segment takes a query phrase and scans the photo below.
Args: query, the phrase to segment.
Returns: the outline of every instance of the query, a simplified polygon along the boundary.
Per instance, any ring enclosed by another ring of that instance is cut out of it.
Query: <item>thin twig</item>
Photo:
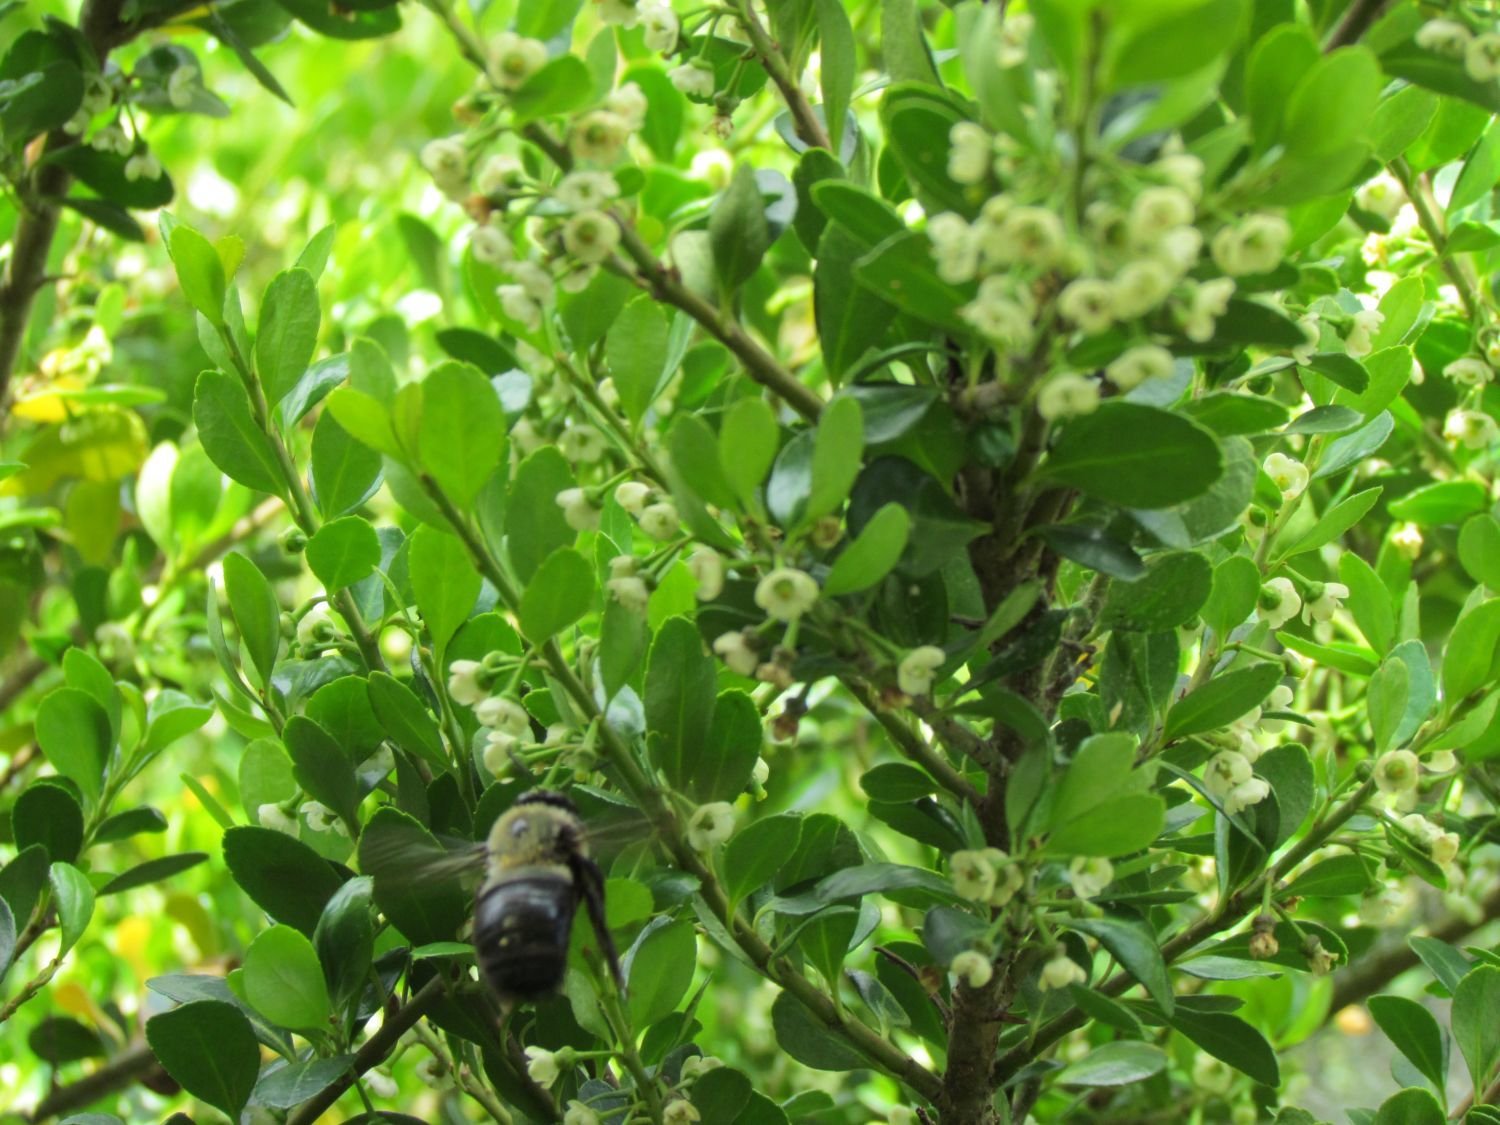
[[[140,1043],[128,1048],[79,1080],[57,1088],[38,1104],[29,1119],[32,1125],[82,1109],[115,1092],[124,1089],[157,1073],[163,1073],[155,1056],[146,1044]]]
[[[1354,0],[1338,25],[1325,43],[1325,53],[1356,43],[1389,5],[1390,0]]]
[[[777,88],[788,108],[798,137],[809,146],[832,151],[832,145],[825,125],[818,117],[776,41],[768,34],[749,0],[740,0],[735,6],[736,14],[765,70]]]

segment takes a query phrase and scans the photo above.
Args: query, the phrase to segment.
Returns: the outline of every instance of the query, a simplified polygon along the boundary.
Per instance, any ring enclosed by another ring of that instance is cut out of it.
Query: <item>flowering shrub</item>
[[[365,1122],[485,1113],[498,1122],[1236,1121],[1491,1121],[1500,1111],[1500,956],[1475,933],[1500,911],[1494,839],[1500,730],[1500,536],[1495,506],[1500,331],[1494,301],[1500,30],[1475,7],[1408,1],[1042,0],[990,3],[554,0],[489,6],[135,5],[87,0],[80,20],[17,31],[4,58],[0,118],[17,212],[0,300],[0,386],[13,406],[0,453],[0,615],[6,851],[0,871],[0,1033],[36,1120],[101,1102],[128,1121],[198,1102],[235,1118],[310,1123],[335,1105]],[[201,27],[274,96],[290,95],[256,53],[290,21],[336,40],[417,36],[435,86],[407,83],[385,108],[400,159],[295,238],[281,269],[274,243],[174,189],[166,114],[227,112],[194,51],[155,29]],[[449,874],[525,791],[566,790],[605,876],[598,927],[578,917],[559,994],[514,1005],[487,992],[473,962],[516,955],[472,919],[474,881]],[[1287,1052],[1333,1020],[1309,1047],[1372,1021],[1404,1061],[1341,1091]],[[37,1068],[104,1056],[99,1073],[48,1092]],[[118,283],[105,238],[145,240],[140,268]],[[149,948],[120,902],[173,921]]]

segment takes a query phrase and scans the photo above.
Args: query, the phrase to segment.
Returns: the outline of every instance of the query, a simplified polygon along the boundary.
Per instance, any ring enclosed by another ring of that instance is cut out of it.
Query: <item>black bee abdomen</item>
[[[563,874],[541,873],[509,878],[482,888],[475,907],[474,938],[478,963],[487,982],[502,997],[526,1000],[549,994],[560,986],[565,968],[572,922],[579,901],[571,880]]]

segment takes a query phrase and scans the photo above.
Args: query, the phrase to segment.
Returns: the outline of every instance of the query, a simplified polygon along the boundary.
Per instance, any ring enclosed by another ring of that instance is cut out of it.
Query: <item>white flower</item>
[[[428,1056],[420,1060],[415,1067],[415,1073],[422,1083],[432,1088],[440,1090],[447,1088],[450,1084],[450,1077],[446,1068],[436,1057]]]
[[[994,892],[997,873],[988,856],[983,851],[961,850],[953,853],[950,859],[950,876],[956,891],[963,899],[978,903],[987,903]]]
[[[1383,886],[1365,894],[1361,900],[1358,913],[1361,921],[1371,926],[1381,926],[1393,920],[1405,908],[1406,900],[1399,888],[1392,886]]]
[[[974,278],[978,265],[979,244],[970,225],[960,216],[951,212],[943,212],[930,218],[927,224],[927,235],[932,244],[933,256],[939,277],[951,284],[961,284]]]
[[[134,182],[142,179],[151,180],[158,180],[162,174],[162,167],[156,156],[148,151],[141,151],[131,156],[126,162],[124,169],[124,174],[127,181]]]
[[[389,1100],[395,1098],[399,1092],[399,1085],[389,1073],[382,1069],[373,1069],[366,1072],[363,1077],[365,1082],[373,1093],[380,1098]]]
[[[602,1125],[601,1118],[591,1109],[582,1102],[575,1099],[569,1101],[563,1120],[563,1125]]]
[[[768,762],[762,757],[757,757],[756,762],[752,769],[752,782],[757,786],[764,786],[769,779],[770,775],[770,767]]]
[[[644,613],[649,605],[650,591],[643,578],[632,575],[614,577],[606,581],[606,588],[615,601],[633,612]]]
[[[1402,793],[1415,787],[1418,781],[1419,769],[1419,762],[1415,754],[1407,750],[1393,750],[1382,755],[1376,760],[1373,777],[1380,792],[1393,795]]]
[[[1270,793],[1270,785],[1264,778],[1253,777],[1233,788],[1226,796],[1223,801],[1224,812],[1228,815],[1233,816],[1245,808],[1263,801]]]
[[[1238,786],[1250,780],[1253,775],[1250,761],[1244,755],[1232,750],[1225,750],[1218,753],[1206,764],[1203,777],[1204,788],[1212,797],[1221,802]]]
[[[94,641],[99,650],[100,657],[108,663],[128,664],[134,661],[136,653],[134,638],[129,630],[117,622],[105,622],[100,624],[94,631]]]
[[[1426,22],[1418,29],[1414,37],[1415,44],[1425,50],[1455,58],[1463,57],[1473,37],[1471,31],[1465,24],[1450,19],[1434,19]]]
[[[1476,410],[1454,410],[1446,416],[1443,432],[1444,437],[1451,442],[1458,443],[1473,451],[1485,450],[1500,438],[1500,427],[1489,414]]]
[[[1345,338],[1345,349],[1351,357],[1362,358],[1372,351],[1372,337],[1384,320],[1384,314],[1375,309],[1367,309],[1354,314],[1351,320],[1351,326]]]
[[[820,593],[817,581],[804,571],[788,567],[779,567],[760,579],[755,592],[755,603],[773,619],[789,622],[801,616],[815,604]]]
[[[1335,582],[1315,584],[1309,592],[1309,598],[1304,607],[1302,616],[1305,624],[1328,621],[1339,608],[1341,599],[1348,597],[1349,591],[1346,585]]]
[[[454,703],[472,707],[488,697],[488,692],[481,679],[483,666],[479,661],[461,659],[450,662],[447,684],[449,697]]]
[[[1467,356],[1451,362],[1444,367],[1443,374],[1454,382],[1464,386],[1481,387],[1487,384],[1493,377],[1493,372],[1488,363],[1476,356]]]
[[[994,888],[986,900],[990,906],[1005,906],[1018,894],[1025,884],[1025,875],[1019,863],[998,848],[986,848],[981,854],[993,869],[995,873]]]
[[[1304,342],[1291,350],[1290,355],[1298,365],[1306,366],[1318,350],[1320,339],[1319,319],[1316,314],[1309,313],[1298,319],[1297,326],[1303,332]]]
[[[1039,981],[1039,988],[1044,991],[1059,990],[1064,989],[1075,983],[1084,983],[1087,979],[1087,972],[1080,966],[1059,946],[1053,957],[1042,968]]]
[[[546,45],[539,40],[523,37],[508,31],[499,34],[491,41],[492,73],[496,85],[508,90],[518,88],[547,62],[548,54]]]
[[[1169,232],[1193,223],[1196,208],[1187,192],[1176,186],[1154,186],[1141,191],[1131,203],[1128,220],[1128,232],[1131,243],[1140,248],[1147,248],[1155,245],[1160,238]]]
[[[555,1056],[552,1052],[537,1046],[529,1046],[524,1050],[527,1061],[527,1073],[532,1080],[543,1087],[550,1086],[560,1076],[560,1070]]]
[[[644,125],[649,106],[647,98],[637,83],[628,82],[608,95],[604,103],[605,108],[618,116],[624,121],[631,132],[638,132]]]
[[[1059,296],[1057,306],[1060,313],[1085,333],[1092,334],[1105,331],[1115,320],[1114,290],[1110,283],[1099,279],[1081,278],[1070,283]]]
[[[134,147],[134,143],[118,125],[112,124],[99,131],[89,142],[93,149],[104,152],[112,152],[118,155],[128,155]]]
[[[1394,219],[1402,206],[1408,201],[1400,182],[1387,172],[1383,172],[1364,183],[1355,193],[1356,204],[1363,210],[1381,217],[1388,223]]]
[[[348,836],[348,828],[332,809],[316,801],[306,801],[299,806],[299,812],[306,818],[309,829],[319,832],[332,832]]]
[[[569,135],[569,145],[576,158],[602,163],[610,163],[618,157],[631,131],[628,120],[609,110],[594,110],[576,121]]]
[[[1106,376],[1120,391],[1128,391],[1150,379],[1165,378],[1172,374],[1174,363],[1172,354],[1166,349],[1156,345],[1141,345],[1129,349],[1108,365],[1105,371]]]
[[[1067,877],[1075,895],[1081,900],[1089,900],[1097,896],[1113,881],[1114,875],[1113,866],[1107,858],[1101,857],[1078,856],[1072,859],[1069,865]]]
[[[1193,267],[1197,261],[1202,248],[1203,236],[1196,227],[1182,227],[1169,232],[1161,238],[1153,252],[1155,257],[1169,266],[1180,276]],[[1217,279],[1219,283],[1229,279]]]
[[[1279,215],[1257,213],[1216,233],[1210,244],[1210,250],[1215,262],[1223,272],[1232,276],[1267,273],[1275,269],[1285,256],[1292,234],[1290,225]]]
[[[703,1056],[691,1056],[683,1061],[680,1070],[680,1075],[683,1081],[691,1081],[713,1070],[721,1068],[724,1064],[722,1060],[714,1056]]]
[[[1052,377],[1039,390],[1036,403],[1038,412],[1045,420],[1053,421],[1090,413],[1097,409],[1099,401],[1099,387],[1095,380],[1074,372],[1063,372]]]
[[[1422,763],[1424,770],[1436,774],[1449,774],[1458,768],[1458,760],[1452,750],[1439,750],[1431,753]]]
[[[1182,189],[1194,202],[1200,197],[1205,166],[1201,158],[1189,153],[1168,151],[1154,162],[1152,168],[1172,184]]]
[[[647,501],[653,490],[646,484],[636,481],[625,481],[615,488],[614,498],[625,511],[633,516],[638,517],[644,509]]]
[[[950,972],[971,989],[981,988],[993,978],[993,966],[989,957],[977,951],[967,950],[956,955],[949,966]]]
[[[643,5],[639,10],[647,49],[658,53],[669,54],[676,48],[679,33],[679,20],[668,5],[661,3],[649,3]]]
[[[557,447],[566,459],[575,463],[595,463],[603,456],[605,449],[605,439],[599,430],[589,424],[570,424],[557,439]]]
[[[1200,1052],[1195,1059],[1192,1075],[1194,1086],[1212,1094],[1224,1094],[1229,1091],[1235,1081],[1235,1072],[1229,1065],[1205,1053]]]
[[[1303,463],[1283,453],[1273,451],[1263,463],[1263,469],[1281,493],[1284,499],[1291,499],[1301,494],[1307,486],[1309,478],[1308,470]]]
[[[516,262],[511,268],[512,275],[532,299],[541,305],[553,297],[553,278],[546,268],[537,262],[528,259]]]
[[[1297,615],[1301,608],[1301,599],[1292,581],[1284,576],[1270,579],[1262,589],[1256,609],[1257,619],[1267,624],[1274,630],[1279,629],[1288,621]]]
[[[1034,328],[1032,312],[1026,304],[1012,296],[1011,282],[1005,277],[996,275],[985,278],[981,283],[976,299],[957,310],[963,318],[990,341],[1012,352],[1021,351],[1031,344]]]
[[[504,266],[514,259],[514,251],[509,238],[503,229],[487,223],[473,227],[470,237],[470,249],[477,261],[498,268]]]
[[[983,182],[988,177],[993,151],[993,139],[983,127],[971,122],[959,122],[952,126],[950,133],[950,148],[947,168],[950,178],[961,184],[975,185]]]
[[[712,646],[713,650],[731,670],[740,675],[748,677],[753,676],[759,663],[758,653],[750,646],[742,632],[736,631],[722,634],[715,639]]]
[[[523,286],[514,284],[502,284],[497,287],[497,296],[503,313],[507,318],[520,324],[529,331],[536,331],[541,327],[542,307],[527,292]]]
[[[194,89],[197,78],[196,68],[189,66],[178,66],[171,73],[167,86],[167,97],[172,106],[178,109],[185,109],[193,103]]]
[[[85,79],[85,89],[80,109],[90,118],[105,111],[114,103],[114,88],[102,75],[92,74]],[[172,73],[174,81],[179,71],[191,73],[191,68],[179,68]]]
[[[296,634],[297,643],[304,648],[331,641],[335,635],[335,630],[332,622],[331,613],[326,603],[318,603],[302,616],[297,625]]]
[[[529,714],[517,700],[507,696],[490,696],[473,706],[476,719],[482,726],[520,738],[531,733],[531,724]]]
[[[996,62],[1002,68],[1009,68],[1021,65],[1026,61],[1029,41],[1034,24],[1034,18],[1028,13],[1005,13],[997,40]]]
[[[608,215],[599,211],[586,211],[575,215],[566,222],[563,229],[563,240],[567,251],[580,261],[588,263],[598,263],[607,260],[618,245],[621,237],[619,227]]]
[[[1184,334],[1192,341],[1202,343],[1213,337],[1216,320],[1227,311],[1229,300],[1234,291],[1235,283],[1231,278],[1216,278],[1195,285],[1188,302],[1183,320]]]
[[[1420,530],[1414,523],[1406,522],[1395,528],[1390,537],[1391,544],[1398,552],[1409,559],[1415,559],[1420,555],[1423,545],[1423,537]]]
[[[692,1103],[679,1097],[667,1104],[662,1115],[663,1125],[688,1125],[701,1119],[698,1111]]]
[[[1456,833],[1444,831],[1441,827],[1420,814],[1412,814],[1401,817],[1399,822],[1404,829],[1415,837],[1434,862],[1445,867],[1457,857],[1461,842]]]
[[[565,176],[556,187],[554,194],[555,199],[569,209],[575,211],[599,210],[608,206],[610,202],[618,197],[620,189],[616,180],[610,173],[597,171],[574,171]]]
[[[1493,32],[1486,32],[1475,37],[1468,44],[1464,53],[1464,66],[1469,76],[1477,82],[1483,83],[1493,81],[1500,73],[1500,35]]]
[[[903,693],[914,696],[926,695],[930,690],[937,671],[947,659],[947,654],[940,646],[926,645],[911,650],[900,662],[897,673],[898,685]]]
[[[260,826],[270,829],[295,837],[298,833],[298,824],[296,820],[285,812],[279,805],[272,803],[259,804],[256,810],[256,818]]]
[[[679,515],[674,503],[669,500],[662,500],[647,506],[642,510],[638,518],[638,525],[645,534],[655,540],[664,542],[674,538],[680,530]]]
[[[695,809],[690,818],[687,829],[687,836],[691,847],[700,852],[706,852],[729,839],[733,833],[735,816],[733,808],[728,802],[720,801],[702,805]]]
[[[532,453],[547,443],[528,419],[522,418],[515,423],[510,432],[513,446],[524,456]]]
[[[431,140],[421,149],[420,160],[440,191],[454,199],[461,199],[468,189],[468,159],[462,137],[457,136]]]
[[[1148,313],[1160,306],[1170,293],[1175,279],[1165,263],[1153,258],[1140,258],[1125,264],[1115,275],[1110,283],[1113,295],[1115,315],[1122,320],[1135,319]]]
[[[1292,688],[1280,683],[1273,690],[1263,706],[1266,711],[1286,711],[1291,709],[1294,699],[1294,692]],[[1259,719],[1259,728],[1270,734],[1279,733],[1286,725],[1286,720],[1270,718]]]
[[[509,154],[494,154],[487,157],[475,174],[474,187],[479,194],[492,199],[504,197],[522,184],[525,177],[524,167],[518,158]]]
[[[1035,206],[1017,206],[1006,210],[1001,227],[1001,235],[1008,250],[1009,259],[1023,264],[1045,269],[1057,264],[1066,248],[1066,233],[1061,219],[1053,210]]]
[[[667,74],[671,82],[684,95],[707,99],[713,96],[716,85],[714,73],[710,66],[695,59],[671,69]]]
[[[687,567],[697,583],[695,593],[698,601],[711,601],[719,596],[724,586],[725,570],[723,557],[714,549],[705,545],[699,545],[686,560]]]
[[[626,27],[634,27],[638,21],[640,14],[635,0],[593,0],[598,17],[603,24]]]

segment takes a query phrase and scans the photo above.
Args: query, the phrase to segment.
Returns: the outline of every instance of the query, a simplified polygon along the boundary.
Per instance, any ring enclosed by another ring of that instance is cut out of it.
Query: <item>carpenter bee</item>
[[[572,801],[560,792],[538,789],[523,794],[493,824],[484,847],[485,876],[476,897],[473,937],[479,967],[487,983],[506,1004],[533,999],[557,990],[563,978],[573,920],[581,901],[586,908],[599,945],[617,985],[622,985],[616,949],[606,924],[603,874],[588,852],[587,832]]]

